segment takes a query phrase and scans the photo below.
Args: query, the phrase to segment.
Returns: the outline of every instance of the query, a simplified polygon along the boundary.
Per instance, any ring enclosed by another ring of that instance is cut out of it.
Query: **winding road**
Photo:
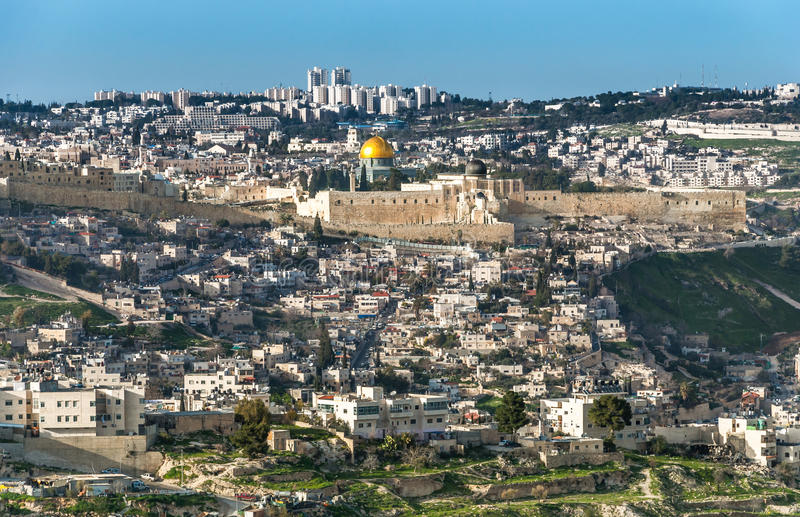
[[[754,278],[752,278],[753,281],[762,287],[775,296],[788,304],[798,310],[800,310],[800,303],[789,296],[785,293],[779,290],[771,285]]]

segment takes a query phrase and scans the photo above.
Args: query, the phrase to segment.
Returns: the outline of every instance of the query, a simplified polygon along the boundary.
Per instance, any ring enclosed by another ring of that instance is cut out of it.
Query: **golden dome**
[[[374,158],[378,159],[393,158],[393,148],[386,140],[379,136],[373,136],[366,141],[362,146],[359,154],[359,158],[364,159]]]

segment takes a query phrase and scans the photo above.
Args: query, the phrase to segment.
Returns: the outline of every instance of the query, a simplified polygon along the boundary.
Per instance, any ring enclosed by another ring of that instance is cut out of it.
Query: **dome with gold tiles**
[[[393,148],[386,140],[379,136],[373,136],[366,141],[362,146],[359,155],[359,159],[389,159],[393,158],[394,154]]]

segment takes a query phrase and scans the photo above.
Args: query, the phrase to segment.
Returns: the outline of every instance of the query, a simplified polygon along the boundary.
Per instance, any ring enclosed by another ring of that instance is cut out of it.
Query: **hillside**
[[[800,331],[800,311],[770,293],[759,282],[773,286],[796,300],[800,300],[800,270],[779,267],[781,249],[751,248],[738,250],[726,258],[723,253],[659,254],[631,265],[626,269],[605,278],[605,285],[616,292],[624,319],[636,321],[640,326],[669,323],[682,332],[708,332],[715,347],[727,347],[731,351],[754,351],[760,347],[762,334],[765,343],[776,332]]]

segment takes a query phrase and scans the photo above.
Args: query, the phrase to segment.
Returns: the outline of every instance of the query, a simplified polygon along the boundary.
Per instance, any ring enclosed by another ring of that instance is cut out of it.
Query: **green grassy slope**
[[[605,285],[615,291],[624,318],[657,324],[668,323],[685,332],[709,332],[714,346],[725,346],[732,351],[750,351],[759,349],[761,333],[766,339],[775,332],[800,330],[800,312],[772,295],[754,281],[755,278],[772,285],[790,295],[800,297],[800,274],[780,268],[777,263],[781,250],[758,248],[737,251],[727,259],[722,253],[660,254],[632,265],[628,268],[605,278]]]

